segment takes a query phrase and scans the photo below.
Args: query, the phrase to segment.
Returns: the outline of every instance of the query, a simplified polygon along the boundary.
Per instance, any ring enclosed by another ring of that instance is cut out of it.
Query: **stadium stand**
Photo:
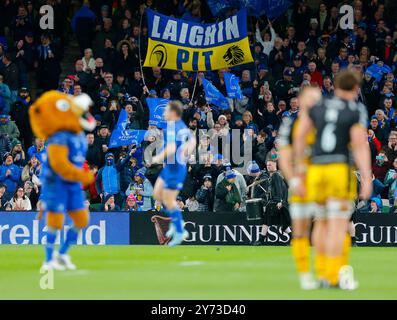
[[[95,103],[91,111],[95,115],[97,127],[93,134],[87,133],[88,146],[87,165],[96,175],[96,182],[86,188],[87,198],[92,211],[159,211],[161,205],[152,199],[153,185],[162,167],[145,163],[143,153],[156,139],[159,129],[150,124],[147,97],[160,97],[180,100],[184,106],[183,119],[197,138],[197,154],[190,160],[188,176],[179,201],[180,207],[190,211],[245,211],[245,201],[256,193],[248,188],[258,175],[264,180],[254,186],[266,188],[272,184],[268,164],[278,160],[278,130],[283,117],[296,117],[299,111],[297,95],[303,86],[318,85],[325,97],[333,94],[333,78],[341,69],[353,69],[361,73],[363,80],[359,98],[367,107],[370,118],[368,125],[368,140],[373,160],[374,192],[369,202],[358,204],[359,212],[394,213],[397,207],[397,119],[396,98],[397,36],[396,11],[391,0],[388,8],[380,1],[353,1],[355,13],[354,30],[345,31],[338,29],[338,1],[312,1],[310,6],[304,1],[298,1],[283,15],[273,21],[248,17],[250,44],[255,62],[227,70],[200,73],[141,67],[147,48],[147,29],[144,8],[151,8],[165,14],[196,22],[212,22],[219,18],[212,16],[206,1],[193,0],[99,1],[10,1],[0,1],[0,210],[36,210],[39,204],[41,164],[45,156],[45,142],[34,137],[29,124],[28,108],[43,91],[54,89],[73,95],[87,92]],[[243,99],[231,102],[231,108],[225,111],[206,102],[202,78],[210,80],[226,96],[224,71],[239,75]],[[151,129],[152,134],[130,154],[131,147],[108,148],[109,139],[122,109],[127,110],[129,129]],[[231,137],[231,129],[238,130],[242,145],[251,142],[253,159],[245,176],[238,171],[239,164],[226,157],[226,149],[214,147],[213,141]],[[55,28],[46,32],[38,26],[40,15],[38,9],[43,3],[54,7]],[[234,11],[224,11],[224,17],[230,16]],[[210,130],[204,135],[200,134],[200,129]]]

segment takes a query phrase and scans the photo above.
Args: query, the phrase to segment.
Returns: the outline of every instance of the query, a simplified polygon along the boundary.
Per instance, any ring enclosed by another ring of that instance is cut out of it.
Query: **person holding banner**
[[[182,104],[178,101],[172,101],[167,104],[164,114],[164,118],[167,123],[165,131],[163,150],[158,154],[152,158],[152,163],[163,163],[163,169],[155,184],[153,194],[155,199],[163,203],[166,213],[173,219],[169,230],[166,237],[173,237],[168,246],[174,246],[179,245],[187,237],[187,233],[184,229],[181,211],[177,204],[176,199],[180,191],[183,187],[184,181],[187,175],[187,163],[188,155],[192,154],[195,149],[196,141],[182,120],[183,109]]]

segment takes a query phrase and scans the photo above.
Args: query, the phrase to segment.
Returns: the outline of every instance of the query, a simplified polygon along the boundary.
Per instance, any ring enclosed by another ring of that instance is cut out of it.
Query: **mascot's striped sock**
[[[348,265],[349,259],[349,255],[351,247],[352,241],[351,242],[351,237],[349,233],[346,233],[345,238],[343,243],[342,256],[342,266],[344,265]]]
[[[79,229],[75,228],[76,227],[71,227],[67,232],[65,241],[62,245],[59,251],[60,254],[66,254],[68,251],[70,247],[70,245],[74,244],[78,241],[77,240]]]
[[[175,227],[176,232],[178,233],[182,233],[183,231],[182,219],[182,215],[181,210],[177,207],[176,207],[172,209],[165,209],[165,213],[169,216],[170,216]]]
[[[45,252],[46,254],[46,262],[47,262],[51,261],[53,257],[54,245],[56,240],[57,234],[57,229],[51,227],[47,227],[46,238]]]
[[[309,272],[309,263],[310,249],[310,245],[308,237],[301,237],[297,238],[293,238],[291,242],[292,252],[298,272],[301,273],[305,273]]]
[[[318,279],[326,279],[326,255],[324,254],[318,253],[320,254],[316,254],[315,259],[315,268],[316,274]]]

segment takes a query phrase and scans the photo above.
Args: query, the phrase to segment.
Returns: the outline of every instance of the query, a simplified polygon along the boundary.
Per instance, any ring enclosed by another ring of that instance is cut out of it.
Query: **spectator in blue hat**
[[[167,88],[165,88],[161,90],[160,95],[162,98],[166,99],[170,99],[171,97],[170,90]]]
[[[264,90],[268,90],[269,88],[269,81],[271,81],[271,79],[268,66],[264,64],[259,64],[257,70],[256,78],[252,83],[254,91],[253,97],[252,97],[254,102],[258,99],[257,95],[261,95],[261,91]]]
[[[232,169],[232,165],[229,161],[225,159],[223,162],[223,166],[221,172],[218,176],[216,180],[215,187],[225,179],[227,173],[231,173],[230,172],[231,169],[235,177],[235,178],[234,182],[239,192],[242,201],[240,206],[240,210],[243,211],[245,210],[245,201],[247,197],[247,185],[244,178],[243,174],[241,173],[237,170],[233,170]]]
[[[203,177],[203,182],[201,186],[197,191],[195,196],[198,202],[199,206],[197,210],[197,211],[202,212],[209,212],[213,211],[214,199],[214,194],[211,175],[208,174]]]
[[[382,213],[382,203],[381,199],[376,197],[372,197],[369,202],[369,213],[373,213],[371,214],[378,213]]]
[[[260,65],[267,65],[268,63],[268,56],[264,53],[263,52],[263,46],[260,42],[256,42],[254,45],[254,52],[253,57],[255,65],[256,66],[258,67]]]
[[[284,71],[283,75],[283,79],[278,80],[275,84],[273,92],[274,96],[277,101],[283,100],[288,101],[295,95],[296,91],[294,91],[294,85],[292,77],[293,75],[292,71],[288,68]]]
[[[138,204],[143,211],[149,211],[153,206],[153,187],[149,180],[145,176],[144,174],[139,171],[137,171],[134,176],[132,181],[129,185],[125,193],[127,197],[132,194],[136,199]]]
[[[150,89],[148,92],[148,93],[150,97],[157,97],[157,91],[154,89]]]
[[[104,200],[107,195],[114,195],[117,204],[121,205],[124,197],[120,192],[120,173],[126,165],[133,153],[131,150],[126,157],[126,158],[116,164],[114,154],[110,152],[106,153],[105,158],[105,166],[99,169],[98,173],[96,177],[95,185],[96,189],[102,200]]]
[[[236,181],[237,176],[234,170],[230,169],[225,172],[224,178],[216,185],[215,192],[215,196],[214,211],[220,212],[225,211],[225,212],[229,211],[239,211],[241,207],[242,203],[242,198],[239,189],[237,188]]]
[[[307,67],[303,62],[301,55],[295,55],[293,58],[293,65],[294,69],[293,74],[293,81],[295,85],[299,85],[302,81],[303,75],[307,68]]]

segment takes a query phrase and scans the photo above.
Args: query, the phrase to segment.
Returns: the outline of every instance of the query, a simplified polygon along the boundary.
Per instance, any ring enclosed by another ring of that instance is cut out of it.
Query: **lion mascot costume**
[[[41,207],[39,217],[44,210],[47,215],[47,232],[46,257],[43,267],[57,270],[72,269],[76,268],[67,253],[70,246],[77,242],[78,232],[88,224],[89,218],[88,210],[85,205],[85,199],[82,187],[91,183],[95,179],[90,172],[83,169],[87,147],[84,131],[92,131],[95,127],[95,120],[88,111],[92,102],[88,95],[84,94],[75,97],[56,91],[49,91],[40,96],[29,110],[30,121],[35,136],[47,140],[47,155],[44,161],[42,175]],[[74,224],[67,232],[65,241],[60,247],[58,253],[54,252],[54,246],[58,230],[62,229],[66,211],[70,216]]]

